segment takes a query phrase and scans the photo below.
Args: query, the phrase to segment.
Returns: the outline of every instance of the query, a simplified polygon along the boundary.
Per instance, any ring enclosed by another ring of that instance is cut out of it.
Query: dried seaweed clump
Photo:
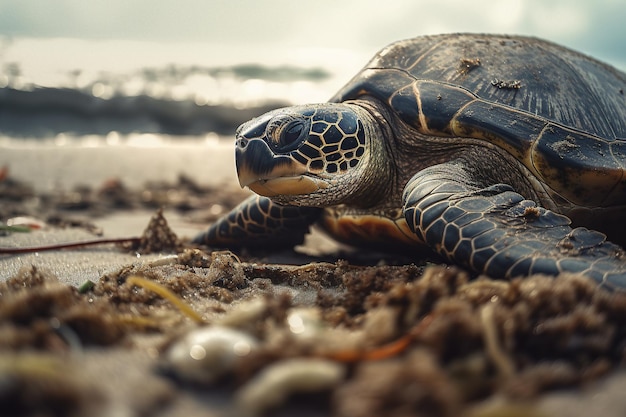
[[[163,215],[162,209],[160,209],[152,216],[138,243],[137,241],[124,246],[127,250],[136,252],[142,254],[170,252],[180,252],[184,248],[182,243],[168,225],[167,221]]]

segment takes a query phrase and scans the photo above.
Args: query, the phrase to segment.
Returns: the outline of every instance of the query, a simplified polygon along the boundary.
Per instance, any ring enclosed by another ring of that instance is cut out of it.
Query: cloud
[[[289,0],[271,0],[247,2],[234,0],[180,0],[176,2],[155,2],[151,0],[57,0],[53,2],[46,0],[0,0],[0,34],[15,36],[44,37],[67,37],[93,39],[129,39],[134,40],[216,42],[235,45],[298,45],[365,49],[372,52],[392,41],[422,34],[461,31],[527,34],[546,38],[613,61],[624,60],[626,55],[626,8],[623,0],[482,0],[388,0],[381,4],[380,0],[317,0],[313,2],[300,2]]]

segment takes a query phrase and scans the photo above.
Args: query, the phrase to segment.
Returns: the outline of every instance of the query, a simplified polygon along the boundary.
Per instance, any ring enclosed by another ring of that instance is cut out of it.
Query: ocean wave
[[[171,64],[164,67],[143,68],[142,71],[145,78],[160,81],[167,79],[180,81],[192,76],[199,75],[205,75],[217,78],[221,78],[230,76],[240,79],[256,79],[286,82],[305,80],[318,82],[327,79],[331,77],[331,73],[324,69],[319,67],[309,68],[287,65],[271,66],[255,63],[245,63],[233,65],[209,67],[197,65],[189,66],[179,66]]]
[[[272,109],[290,104],[286,101],[272,100],[262,103],[243,107],[232,104],[200,105],[194,99],[178,100],[141,94],[133,96],[115,94],[107,98],[98,97],[88,92],[69,88],[47,88],[37,87],[26,90],[5,87],[0,89],[0,133],[11,137],[49,137],[61,133],[80,135],[92,134],[103,135],[113,131],[123,134],[136,132],[147,133],[159,133],[173,135],[201,135],[211,132],[222,134],[232,134],[238,125],[249,119]]]
[[[308,68],[288,65],[266,65],[255,63],[215,66],[169,64],[125,70],[95,72],[78,69],[64,69],[54,83],[42,83],[22,69],[19,62],[4,62],[0,79],[0,134],[17,137],[47,137],[61,133],[80,135],[91,134],[106,134],[113,131],[123,134],[137,132],[176,135],[201,135],[211,132],[223,135],[232,134],[238,125],[251,118],[276,107],[289,105],[326,91],[331,74],[323,68],[315,67]]]
[[[233,47],[219,43],[140,42],[119,40],[105,40],[6,38],[0,37],[0,136],[17,138],[53,138],[60,133],[68,136],[142,133],[191,136],[208,134],[231,135],[239,124],[268,110],[281,106],[326,101],[346,82],[365,60],[360,54],[346,49],[269,46],[262,48]]]

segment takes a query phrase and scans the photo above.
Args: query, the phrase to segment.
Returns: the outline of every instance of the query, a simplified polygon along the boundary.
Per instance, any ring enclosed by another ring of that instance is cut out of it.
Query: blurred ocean
[[[324,102],[365,64],[370,54],[336,49],[260,48],[246,50],[218,45],[121,41],[94,41],[63,39],[22,39],[0,38],[0,145],[14,144],[26,141],[42,141],[60,144],[87,138],[90,144],[101,141],[105,145],[141,139],[168,138],[212,138],[231,135],[240,123],[273,108],[300,103]]]
[[[131,41],[117,40],[85,40],[62,38],[13,38],[0,36],[0,146],[61,145],[95,146],[122,145],[157,146],[165,141],[174,142],[203,140],[211,144],[222,138],[231,138],[237,126],[247,120],[277,107],[297,104],[325,102],[361,68],[382,45],[370,50],[303,47],[290,43],[232,47],[223,43]]]

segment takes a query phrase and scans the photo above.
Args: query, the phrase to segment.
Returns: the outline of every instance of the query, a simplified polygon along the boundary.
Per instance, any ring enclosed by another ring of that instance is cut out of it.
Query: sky
[[[309,50],[316,48],[332,48],[356,50],[372,54],[390,42],[419,35],[449,32],[484,32],[533,35],[557,42],[604,60],[624,70],[626,63],[626,0],[317,0],[313,1],[291,0],[163,0],[0,0],[0,36],[6,38],[66,38],[96,40],[130,40],[157,43],[172,42],[196,44],[208,43],[219,44],[242,53],[255,50],[305,47]]]

